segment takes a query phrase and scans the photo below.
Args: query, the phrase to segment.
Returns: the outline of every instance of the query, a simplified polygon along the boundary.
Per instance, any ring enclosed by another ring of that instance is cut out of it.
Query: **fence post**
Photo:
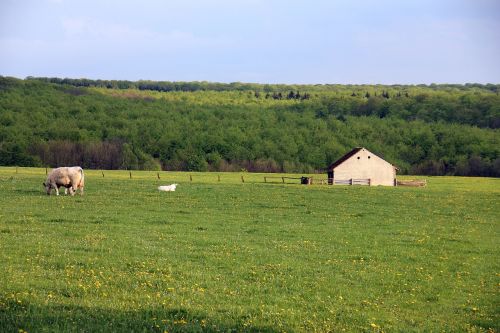
[[[371,178],[369,178],[368,181],[368,185],[371,186]]]
[[[192,182],[192,175],[190,175],[190,182]]]
[[[242,174],[241,179],[243,184],[245,181],[244,180],[244,176]]]
[[[104,173],[101,169],[102,176],[104,179]]]
[[[46,166],[45,170],[46,172],[46,176],[48,174],[48,170]]]
[[[18,172],[18,167],[16,165],[16,175]]]
[[[267,177],[264,177],[264,182],[267,183]]]
[[[157,178],[160,179],[160,175],[158,171],[157,176]]]
[[[284,177],[282,177],[282,183],[285,183]]]
[[[132,178],[132,174],[130,170],[129,175],[131,180]]]
[[[353,179],[351,177],[350,181],[350,185],[353,185]]]
[[[218,182],[220,182],[220,175],[218,175]]]

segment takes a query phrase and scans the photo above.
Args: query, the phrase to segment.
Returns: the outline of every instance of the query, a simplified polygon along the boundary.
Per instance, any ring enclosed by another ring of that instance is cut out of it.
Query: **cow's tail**
[[[82,168],[80,166],[80,170],[79,170],[81,174],[81,179],[80,184],[83,185],[84,183],[84,173]]]
[[[80,171],[81,176],[78,188],[80,188],[80,195],[83,195],[85,183],[84,185],[84,173],[82,168],[80,167],[79,171]]]

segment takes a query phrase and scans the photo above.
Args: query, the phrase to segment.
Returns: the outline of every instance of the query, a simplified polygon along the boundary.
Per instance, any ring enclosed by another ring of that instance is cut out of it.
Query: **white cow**
[[[80,189],[80,194],[83,195],[84,181],[84,176],[83,169],[78,166],[74,167],[62,167],[54,169],[49,173],[46,180],[43,184],[45,186],[47,194],[50,195],[51,190],[54,189],[59,196],[59,189],[61,186],[67,188],[64,190],[69,189],[69,193],[73,196],[78,188]]]
[[[158,189],[160,191],[172,192],[176,190],[176,186],[179,184],[170,184],[172,185],[159,186]]]

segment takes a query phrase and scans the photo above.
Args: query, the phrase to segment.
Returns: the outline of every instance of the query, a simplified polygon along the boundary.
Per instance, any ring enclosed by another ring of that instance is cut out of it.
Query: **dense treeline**
[[[481,127],[500,128],[500,85],[490,84],[469,84],[463,85],[451,84],[435,85],[437,84],[412,86],[406,85],[394,85],[390,86],[376,85],[295,85],[243,83],[236,82],[230,84],[206,82],[133,81],[47,78],[27,78],[33,80],[44,82],[77,87],[92,87],[112,89],[132,89],[163,92],[198,92],[202,91],[225,92],[229,91],[238,92],[246,92],[256,98],[283,100],[287,99],[308,100],[314,95],[317,102],[315,106],[319,115],[334,114],[343,117],[348,115],[357,116],[375,116],[382,118],[391,116],[407,120],[421,120],[429,122],[441,121],[473,125]]]
[[[372,87],[379,89],[388,89],[403,90],[417,87],[426,88],[433,90],[452,91],[471,91],[472,88],[476,91],[487,91],[496,93],[500,91],[500,84],[486,84],[468,83],[464,85],[457,84],[405,85],[350,85],[328,84],[303,85],[267,84],[232,82],[234,83],[224,83],[201,81],[184,82],[156,81],[143,80],[139,81],[115,80],[100,80],[47,77],[28,77],[27,80],[36,80],[48,83],[71,85],[77,87],[96,87],[114,89],[128,89],[151,90],[164,92],[177,91],[191,92],[198,91],[248,91],[271,92],[287,92],[291,90],[306,90],[315,92],[338,91],[353,89],[359,91]]]
[[[229,84],[201,82],[97,81],[81,79],[31,78],[24,80],[0,77],[0,165],[49,166],[77,164],[87,168],[193,170],[311,172],[322,169],[355,146],[364,146],[397,165],[402,173],[500,176],[500,137],[498,131],[500,124],[500,108],[499,85],[360,86],[322,85],[268,85],[233,83]]]

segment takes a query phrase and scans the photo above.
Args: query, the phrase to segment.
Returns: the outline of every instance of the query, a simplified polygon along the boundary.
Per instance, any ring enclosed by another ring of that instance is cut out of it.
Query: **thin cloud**
[[[189,31],[179,30],[172,30],[168,32],[158,32],[148,29],[134,28],[130,26],[121,24],[101,22],[96,20],[85,18],[64,18],[61,23],[65,36],[70,39],[86,40],[92,43],[98,43],[107,42],[112,47],[117,44],[125,43],[128,45],[155,46],[160,46],[170,48],[176,48],[189,47],[193,48],[200,47],[219,47],[231,44],[228,38],[214,38],[200,37]]]
[[[182,80],[289,82],[325,83],[329,82],[352,83],[445,82],[497,82],[500,74],[497,58],[500,53],[500,24],[497,0],[460,0],[421,1],[369,0],[365,2],[313,0],[307,3],[281,0],[195,0],[177,1],[145,0],[141,2],[112,0],[100,1],[95,0],[77,1],[56,0],[28,1],[0,0],[0,74],[54,75],[109,78],[113,77]]]

